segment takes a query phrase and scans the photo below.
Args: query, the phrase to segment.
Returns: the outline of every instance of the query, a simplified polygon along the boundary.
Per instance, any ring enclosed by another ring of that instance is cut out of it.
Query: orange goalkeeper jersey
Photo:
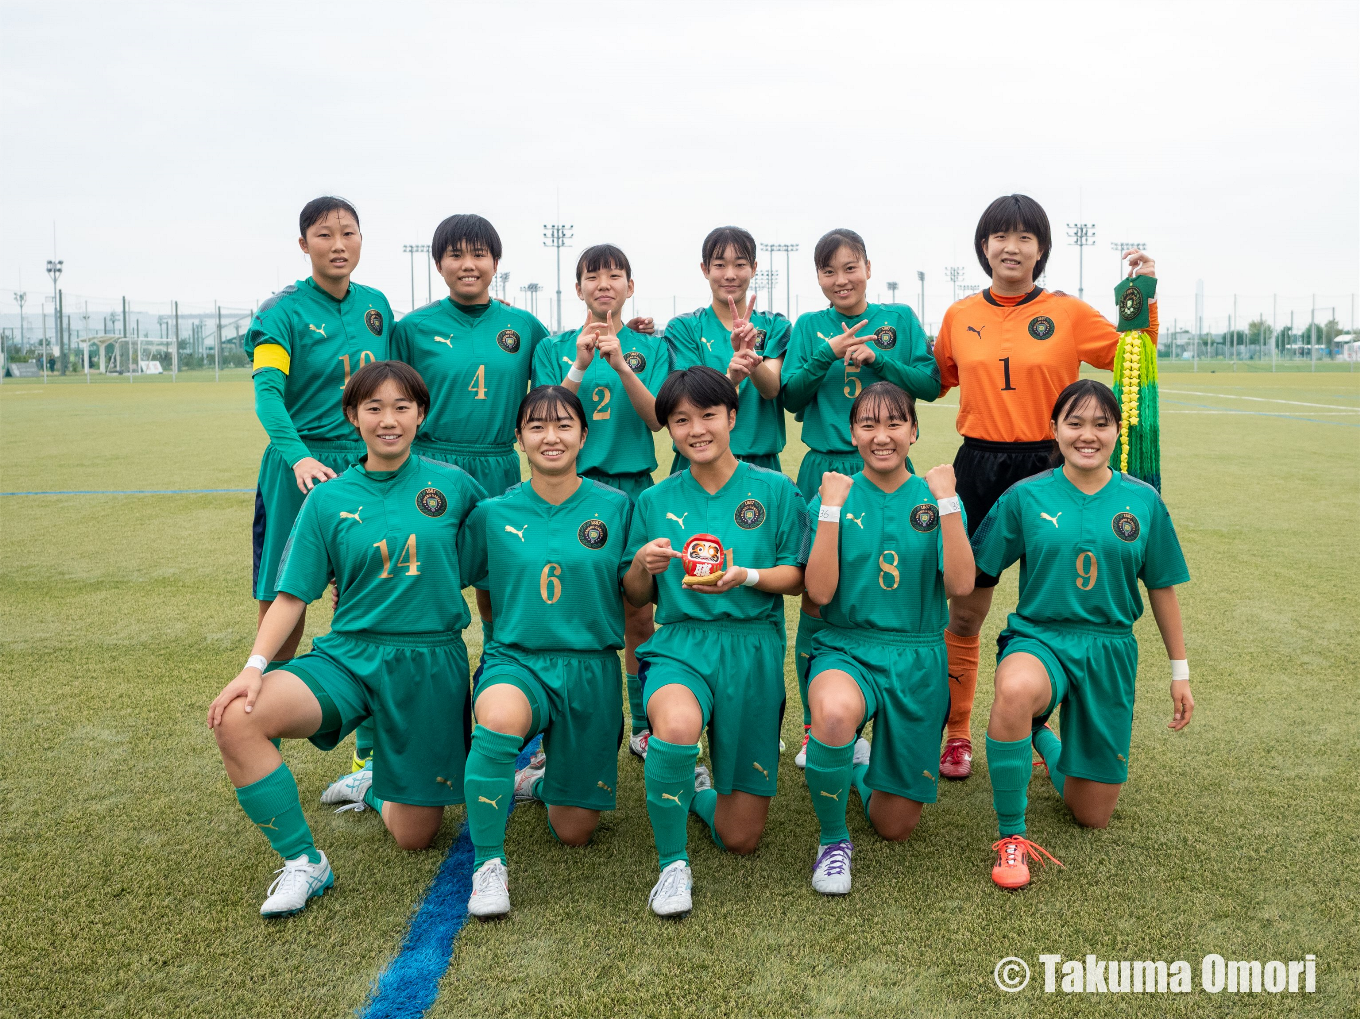
[[[994,297],[988,288],[953,304],[946,312],[935,341],[934,352],[941,378],[941,396],[955,386],[961,388],[957,430],[963,436],[994,442],[1035,442],[1051,438],[1049,420],[1056,398],[1065,387],[1077,380],[1081,361],[1102,369],[1111,369],[1119,335],[1114,326],[1090,305],[1064,293],[1035,288],[1019,300]],[[1158,331],[1157,303],[1151,302],[1149,334],[1155,339]]]

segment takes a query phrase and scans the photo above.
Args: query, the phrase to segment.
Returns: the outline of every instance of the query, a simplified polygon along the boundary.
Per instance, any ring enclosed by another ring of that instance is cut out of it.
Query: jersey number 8
[[[900,583],[900,574],[897,568],[899,557],[895,550],[886,550],[880,556],[878,562],[880,569],[878,581],[881,588],[888,591],[896,590]],[[891,578],[891,584],[885,583],[885,578]]]

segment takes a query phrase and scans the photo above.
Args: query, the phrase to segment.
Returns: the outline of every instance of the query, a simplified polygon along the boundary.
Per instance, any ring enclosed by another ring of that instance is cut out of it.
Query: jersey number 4
[[[405,568],[408,576],[419,576],[416,535],[410,534],[395,564],[398,569]],[[379,541],[373,547],[379,548],[382,557],[383,569],[379,579],[391,579],[394,575],[391,571],[392,565],[386,539]]]
[[[485,364],[479,365],[468,387],[468,391],[476,393],[475,399],[480,400],[486,400]]]

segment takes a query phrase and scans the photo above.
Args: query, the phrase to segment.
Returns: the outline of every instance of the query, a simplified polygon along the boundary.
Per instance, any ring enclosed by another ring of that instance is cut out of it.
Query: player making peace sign
[[[461,469],[410,455],[411,443],[429,407],[429,394],[418,374],[402,362],[378,361],[356,371],[344,388],[342,409],[365,443],[366,457],[308,495],[290,535],[277,578],[278,593],[262,623],[246,666],[209,706],[208,718],[241,807],[285,860],[260,912],[267,917],[295,914],[334,883],[329,861],[316,847],[301,808],[294,779],[272,740],[304,737],[323,750],[330,750],[367,718],[375,723],[374,759],[344,783],[351,809],[374,808],[403,849],[426,849],[437,833],[446,805],[461,803],[469,716],[467,652],[460,633],[471,617],[461,592],[471,554],[464,522],[485,490]],[[333,578],[340,594],[330,632],[316,639],[310,652],[266,673],[269,663],[300,620],[306,606],[322,594]]]
[[[798,473],[798,487],[806,501],[815,497],[823,474],[829,471],[853,476],[864,466],[851,438],[849,408],[865,387],[881,380],[892,382],[919,400],[934,400],[939,394],[939,372],[928,350],[925,334],[913,311],[905,305],[868,303],[867,287],[872,271],[863,239],[853,230],[839,229],[824,234],[813,251],[820,286],[831,307],[799,316],[782,370],[783,404],[803,421],[802,438],[808,449]],[[813,637],[821,625],[818,607],[804,594],[795,645],[795,662],[803,711],[804,738],[794,763],[804,767],[810,719],[807,698],[807,666]]]
[[[1120,409],[1109,388],[1093,380],[1079,380],[1061,391],[1051,411],[1050,428],[1063,464],[1015,484],[1004,493],[972,536],[978,572],[993,576],[1020,560],[1019,602],[999,637],[995,692],[986,739],[986,752],[1000,834],[992,879],[1003,889],[1021,888],[1029,882],[1028,857],[1053,857],[1024,836],[1032,747],[1042,754],[1054,786],[1081,826],[1106,827],[1128,774],[1138,654],[1132,627],[1144,610],[1137,583],[1142,580],[1171,663],[1172,730],[1188,725],[1194,709],[1176,586],[1190,579],[1171,518],[1159,494],[1150,486],[1108,466],[1120,429]],[[1061,742],[1047,723],[1050,713],[1061,705]]]
[[[878,382],[864,389],[851,406],[851,433],[865,466],[852,477],[828,471],[809,510],[816,533],[806,572],[807,593],[822,609],[823,629],[813,638],[808,687],[812,723],[804,776],[822,829],[812,879],[815,891],[838,896],[850,892],[852,845],[845,820],[851,786],[858,790],[865,815],[880,836],[895,841],[906,840],[918,822],[923,804],[936,802],[936,751],[949,706],[947,660],[942,634],[950,597],[969,593],[976,570],[950,466],[939,465],[922,478],[907,471],[906,460],[918,429],[914,398],[889,382]],[[874,723],[872,747],[857,735],[871,719]]]
[[[956,385],[961,392],[956,427],[963,440],[954,461],[959,490],[971,528],[977,528],[1001,494],[1016,482],[1048,469],[1052,448],[1047,416],[1060,390],[1077,379],[1082,361],[1102,369],[1111,368],[1119,336],[1113,325],[1089,305],[1066,294],[1037,287],[1052,249],[1049,221],[1040,204],[1021,194],[996,199],[984,212],[975,229],[974,249],[983,271],[992,279],[991,286],[950,306],[943,319],[933,346],[943,394]],[[950,621],[944,637],[949,650],[951,708],[947,740],[939,763],[942,776],[964,780],[971,772],[970,716],[977,683],[980,630],[989,610],[996,577],[981,574],[971,595],[951,600]],[[1155,263],[1139,250],[1124,251],[1132,274],[1155,276]],[[1158,325],[1156,298],[1149,303],[1150,333],[1155,344]]]

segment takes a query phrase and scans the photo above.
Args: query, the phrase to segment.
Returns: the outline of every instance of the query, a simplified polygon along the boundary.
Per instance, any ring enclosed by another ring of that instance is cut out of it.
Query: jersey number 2
[[[592,391],[592,398],[597,404],[592,416],[592,420],[610,420],[611,412],[609,408],[611,393],[607,387],[599,386]]]

